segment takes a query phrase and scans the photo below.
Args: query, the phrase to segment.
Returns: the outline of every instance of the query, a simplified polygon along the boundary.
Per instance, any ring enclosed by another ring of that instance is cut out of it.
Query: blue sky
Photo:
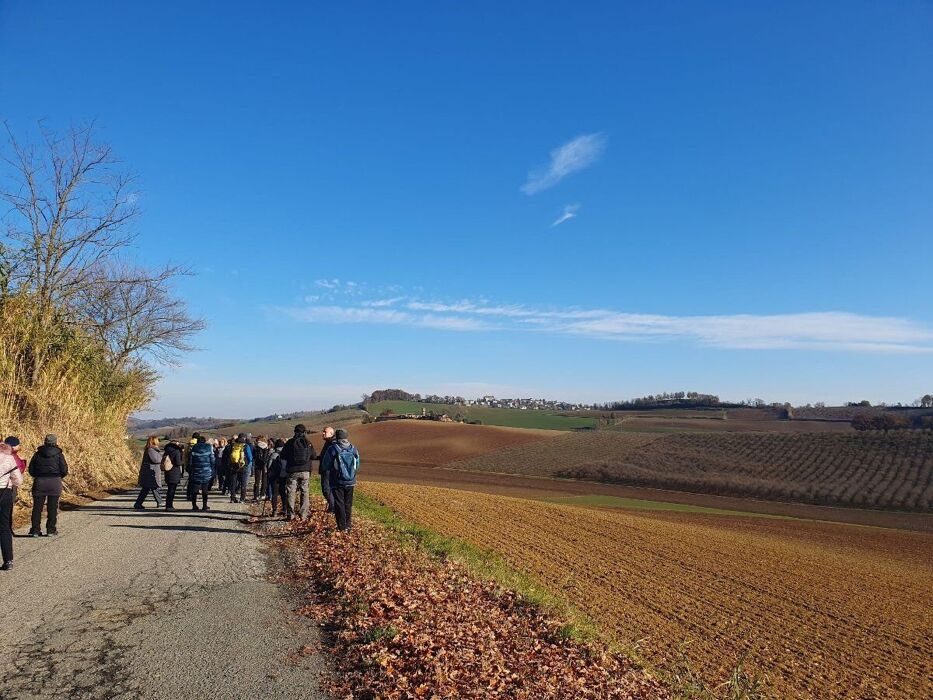
[[[933,5],[915,2],[251,3],[216,3],[0,2],[0,115],[20,134],[34,133],[38,118],[55,128],[96,118],[100,135],[140,177],[139,259],[187,263],[199,273],[178,289],[210,324],[181,368],[166,371],[153,414],[254,415],[353,401],[373,388],[399,387],[422,392],[538,396],[593,401],[680,389],[784,401],[910,401],[933,388]]]

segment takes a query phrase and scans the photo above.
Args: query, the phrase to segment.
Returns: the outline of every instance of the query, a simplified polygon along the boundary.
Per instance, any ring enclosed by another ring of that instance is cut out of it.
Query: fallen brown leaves
[[[377,525],[360,519],[352,533],[335,533],[331,517],[317,511],[308,522],[283,524],[268,532],[274,541],[295,549],[293,574],[308,599],[301,611],[333,630],[324,651],[333,657],[335,672],[328,682],[329,690],[340,698],[555,698],[669,698],[667,691],[628,660],[601,647],[562,638],[562,623],[491,583],[474,580],[459,564],[438,561],[421,552],[400,545]]]

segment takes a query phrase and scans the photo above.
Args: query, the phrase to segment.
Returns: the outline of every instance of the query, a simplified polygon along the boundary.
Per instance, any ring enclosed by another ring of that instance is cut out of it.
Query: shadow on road
[[[115,524],[108,527],[139,529],[151,529],[156,530],[179,531],[204,532],[211,533],[230,533],[242,535],[252,535],[249,531],[237,529],[225,528],[216,528],[204,526],[166,525],[130,525],[132,524],[121,525]]]
[[[245,523],[249,520],[244,517],[242,513],[226,516],[221,514],[215,515],[211,514],[203,514],[190,511],[174,512],[154,511],[149,513],[139,512],[129,509],[128,511],[111,513],[101,513],[95,514],[101,517],[124,517],[129,516],[147,518],[178,517],[190,514],[194,518],[201,520],[216,520],[232,522],[241,522]],[[216,511],[209,511],[209,513],[213,513]]]

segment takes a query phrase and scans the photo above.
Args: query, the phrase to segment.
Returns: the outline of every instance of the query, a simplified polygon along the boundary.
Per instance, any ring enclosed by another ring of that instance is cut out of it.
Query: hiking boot
[[[41,532],[40,531],[30,530],[28,534],[29,537],[37,537],[41,536]]]
[[[208,505],[204,505],[201,509],[203,511],[210,511],[211,509]]]
[[[0,571],[7,571],[12,569],[13,567],[13,563],[12,561],[8,561],[0,565]]]
[[[192,511],[199,511],[201,510],[197,505],[193,504],[192,505]]]
[[[165,509],[165,511],[173,511],[177,510],[173,507],[175,506],[166,506]]]
[[[134,505],[133,508],[135,510],[146,510],[145,506],[141,505]]]
[[[57,529],[47,530],[47,535],[45,536],[56,536],[59,534],[58,533]]]

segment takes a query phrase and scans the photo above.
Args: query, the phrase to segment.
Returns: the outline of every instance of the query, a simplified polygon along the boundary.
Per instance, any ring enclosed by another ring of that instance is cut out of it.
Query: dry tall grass
[[[26,297],[7,297],[0,306],[0,433],[19,437],[22,443],[21,454],[27,462],[48,433],[55,433],[69,463],[69,475],[65,481],[65,496],[71,496],[126,484],[136,476],[135,457],[130,454],[126,439],[126,423],[128,414],[146,404],[153,376],[147,370],[138,368],[122,369],[114,368],[103,349],[86,335],[62,322],[50,328],[36,322]],[[30,480],[27,474],[25,486],[19,490],[19,506],[31,505]]]

